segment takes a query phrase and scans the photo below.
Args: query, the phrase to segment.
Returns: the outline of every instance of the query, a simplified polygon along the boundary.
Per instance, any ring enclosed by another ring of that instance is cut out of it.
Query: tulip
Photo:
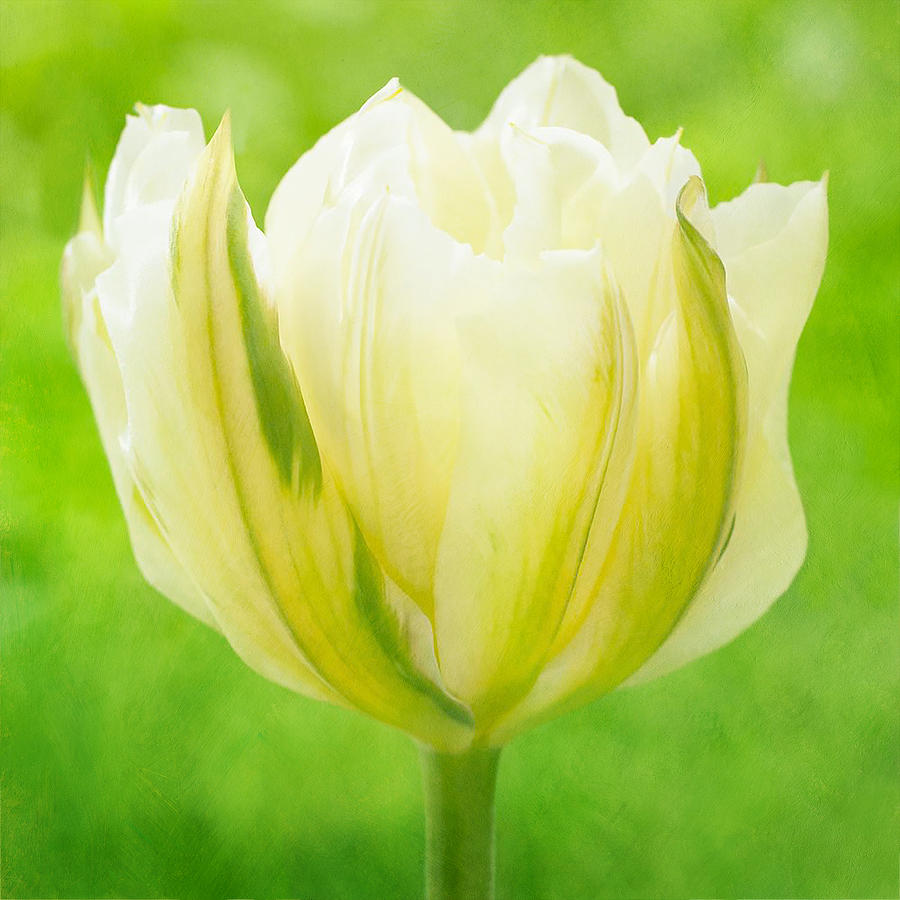
[[[62,276],[68,335],[90,398],[139,567],[155,588],[223,634],[251,668],[294,691],[358,710],[409,733],[422,745],[426,782],[430,897],[491,895],[491,808],[499,748],[524,729],[624,685],[654,678],[729,641],[761,615],[788,586],[806,554],[806,530],[787,445],[787,398],[794,353],[822,274],[828,233],[825,183],[753,184],[740,197],[709,210],[697,160],[673,137],[650,142],[598,73],[568,58],[541,58],[509,85],[475,133],[456,132],[394,80],[302,156],[278,186],[260,232],[237,185],[227,115],[208,145],[195,111],[141,106],[127,122],[107,178],[102,220],[86,187],[80,230],[65,249]]]

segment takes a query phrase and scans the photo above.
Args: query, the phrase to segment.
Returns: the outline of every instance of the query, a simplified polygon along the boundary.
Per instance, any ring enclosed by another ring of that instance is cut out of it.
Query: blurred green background
[[[413,898],[419,896],[423,855],[421,793],[415,748],[405,737],[359,716],[292,696],[246,669],[223,641],[151,591],[137,573],[87,401],[63,343],[56,274],[63,245],[75,226],[85,156],[104,174],[126,114],[136,100],[198,107],[210,133],[227,106],[233,113],[239,177],[259,220],[280,176],[303,150],[395,74],[457,128],[475,127],[505,83],[540,53],[569,52],[602,71],[653,139],[684,125],[684,141],[700,158],[714,202],[741,191],[763,157],[773,180],[788,182],[830,172],[831,248],[824,283],[799,349],[791,400],[792,451],[809,521],[810,551],[800,577],[769,615],[727,648],[661,681],[617,694],[529,733],[507,749],[501,766],[498,809],[499,898],[870,897],[898,896],[898,468],[900,28],[897,2],[374,3],[365,1],[133,3],[4,0],[0,6],[0,225],[0,391],[0,539],[2,543],[2,885],[4,897],[194,897]]]

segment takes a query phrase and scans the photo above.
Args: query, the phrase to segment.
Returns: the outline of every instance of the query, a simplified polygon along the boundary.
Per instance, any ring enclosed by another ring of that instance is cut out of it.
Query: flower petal
[[[497,263],[472,251],[472,242],[460,240],[436,206],[421,203],[424,195],[434,204],[441,173],[453,171],[464,154],[451,130],[400,87],[372,101],[344,128],[344,134],[304,156],[279,187],[268,216],[283,344],[301,379],[317,440],[368,543],[387,572],[428,616],[432,616],[434,566],[447,500],[458,431],[458,348],[454,321],[461,311],[484,300],[486,279]],[[304,207],[303,191],[330,198],[315,216],[301,223],[291,210]],[[477,169],[470,161],[469,187],[487,210]],[[366,147],[373,164],[358,169],[353,160],[359,146]],[[426,172],[422,159],[448,160],[447,165]],[[417,156],[415,148],[426,141],[438,152]]]
[[[516,197],[512,216],[503,234],[506,259],[534,257],[544,250],[561,249],[592,249],[601,237],[603,223],[598,213],[619,188],[620,177],[614,161],[602,144],[591,138],[560,127],[543,127],[528,131],[511,125],[500,134],[500,151]]]
[[[468,714],[416,667],[393,603],[387,603],[385,582],[321,462],[297,382],[280,349],[274,313],[266,302],[248,247],[249,212],[236,181],[226,120],[189,178],[174,219],[170,255],[166,227],[145,235],[145,255],[124,258],[118,284],[101,279],[101,298],[122,372],[128,411],[127,455],[143,495],[175,552],[202,588],[224,632],[247,662],[268,676],[312,696],[347,703],[440,746],[456,746],[468,740]]]
[[[568,56],[540,57],[503,90],[477,134],[491,140],[511,122],[527,131],[543,126],[560,126],[593,138],[603,144],[623,170],[634,165],[649,145],[646,135],[638,122],[622,112],[614,89],[599,73]]]
[[[294,248],[302,244],[320,213],[334,205],[346,192],[359,192],[373,187],[382,194],[385,190],[418,203],[434,225],[480,253],[490,249],[490,255],[496,255],[496,248],[486,246],[499,237],[497,213],[483,176],[470,151],[467,136],[455,133],[417,97],[393,80],[368,100],[358,112],[330,131],[289,170],[274,193],[266,217],[266,232],[271,244],[277,282],[285,280],[280,265],[290,267]]]
[[[64,252],[61,275],[63,300],[69,338],[84,383],[89,396],[103,446],[110,466],[115,488],[123,509],[136,562],[147,581],[171,600],[208,625],[217,627],[205,600],[175,557],[148,510],[128,469],[118,438],[126,426],[126,407],[120,374],[100,310],[95,283],[97,278],[112,262],[112,253],[103,241],[90,180],[85,180],[79,233],[69,242]]]
[[[687,217],[702,195],[702,184],[695,178],[682,191],[666,283],[675,296],[678,313],[668,319],[641,374],[637,451],[625,506],[608,549],[599,544],[597,554],[586,554],[575,589],[574,607],[586,609],[583,624],[543,673],[531,693],[493,737],[500,742],[527,725],[610,691],[633,671],[660,645],[696,591],[720,552],[731,525],[735,485],[744,439],[746,408],[744,363],[728,310],[722,264]]]
[[[119,250],[117,219],[131,210],[159,201],[170,200],[177,194],[186,172],[206,145],[200,115],[194,109],[178,109],[160,105],[149,107],[138,104],[137,115],[127,117],[126,126],[118,143],[110,168],[105,190],[103,229],[106,242],[114,249]]]
[[[750,411],[747,456],[736,496],[734,528],[724,552],[690,607],[660,649],[630,680],[636,683],[655,678],[730,641],[753,622],[785,591],[805,558],[807,537],[802,505],[793,475],[787,438],[787,398],[795,348],[821,279],[827,246],[827,207],[824,183],[799,183],[786,188],[775,184],[755,184],[733,202],[719,205],[712,212],[730,290],[736,305],[735,321],[748,368]]]
[[[536,267],[499,266],[489,292],[490,304],[459,321],[462,360],[460,441],[437,563],[435,587],[435,636],[440,669],[449,688],[472,708],[480,731],[530,688],[544,662],[569,599],[592,520],[600,504],[613,446],[634,389],[633,355],[627,316],[597,251],[545,254]]]

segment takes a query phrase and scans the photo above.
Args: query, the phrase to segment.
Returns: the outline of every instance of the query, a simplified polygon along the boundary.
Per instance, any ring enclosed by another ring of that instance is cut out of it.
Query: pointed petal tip
[[[706,202],[706,188],[701,178],[696,175],[691,175],[679,191],[676,202],[676,212],[680,221],[689,223],[690,215],[699,201]]]
[[[397,76],[392,76],[385,85],[369,98],[365,102],[360,109],[360,113],[367,111],[376,106],[390,101],[404,93],[404,88]]]
[[[220,142],[227,145],[231,144],[231,109],[227,107],[210,141],[210,145]]]
[[[230,109],[226,109],[215,131],[210,139],[205,152],[206,165],[226,170],[231,175],[236,177],[236,171],[233,146]]]
[[[544,62],[556,65],[565,65],[571,63],[578,63],[578,61],[572,54],[566,53],[561,53],[557,54],[541,54],[535,62],[538,63]]]
[[[85,165],[82,188],[82,195],[78,229],[79,233],[84,232],[90,232],[102,238],[102,225],[96,199],[94,167],[88,154]]]

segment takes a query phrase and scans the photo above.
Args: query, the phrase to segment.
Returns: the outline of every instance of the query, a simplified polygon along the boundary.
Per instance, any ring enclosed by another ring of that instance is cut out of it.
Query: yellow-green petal
[[[129,415],[129,457],[145,499],[177,554],[201,585],[225,633],[246,660],[269,676],[312,695],[348,704],[442,746],[466,741],[467,713],[415,667],[385,596],[384,578],[372,559],[319,456],[297,382],[279,347],[277,327],[255,273],[248,249],[248,211],[237,185],[226,120],[215,135],[187,183],[174,218],[170,250],[171,286],[137,298],[126,318],[119,309],[113,336],[122,364]]]
[[[460,444],[439,552],[435,586],[435,636],[440,669],[449,688],[472,707],[480,731],[532,686],[544,662],[570,597],[593,517],[605,507],[607,470],[619,429],[634,395],[634,358],[626,312],[598,252],[546,254],[536,269],[507,265],[494,285],[494,302],[458,324],[463,352]]]
[[[748,366],[749,412],[746,456],[736,493],[734,529],[720,559],[669,638],[631,680],[646,682],[730,641],[761,615],[787,588],[805,557],[807,541],[805,518],[791,463],[787,430],[787,401],[794,351],[815,296],[824,267],[827,244],[827,201],[824,181],[782,185],[757,183],[736,199],[711,210],[734,309],[735,325]]]
[[[584,702],[615,687],[649,657],[673,627],[722,550],[732,525],[735,489],[744,446],[746,423],[746,368],[729,312],[722,264],[690,219],[695,204],[702,202],[702,183],[692,178],[679,196],[677,226],[673,229],[671,266],[659,288],[673,292],[676,310],[666,321],[641,372],[636,455],[624,507],[609,548],[598,558],[584,561],[574,595],[585,595],[587,611],[583,624],[547,667],[530,695],[497,731],[493,740],[502,740],[528,724]]]

